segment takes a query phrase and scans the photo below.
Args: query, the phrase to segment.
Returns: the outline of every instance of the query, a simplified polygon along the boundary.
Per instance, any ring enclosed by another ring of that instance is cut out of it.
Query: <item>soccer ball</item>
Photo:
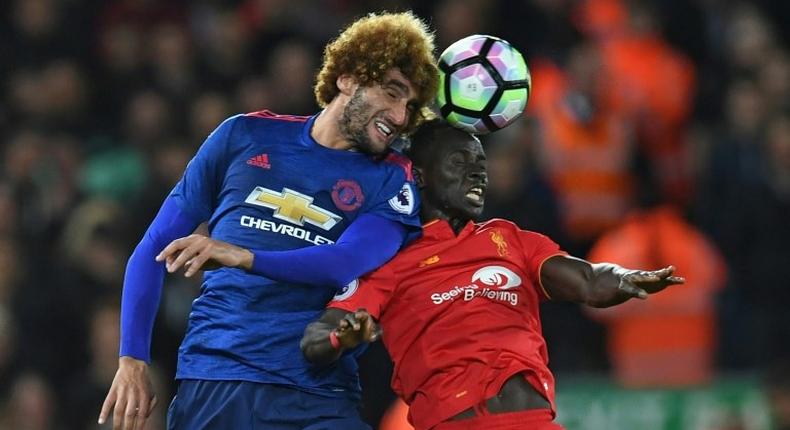
[[[442,116],[453,126],[473,134],[486,134],[505,127],[519,117],[524,110],[531,91],[531,75],[521,54],[506,41],[496,37],[485,35],[473,35],[455,42],[442,53],[439,61],[440,77],[437,104]]]

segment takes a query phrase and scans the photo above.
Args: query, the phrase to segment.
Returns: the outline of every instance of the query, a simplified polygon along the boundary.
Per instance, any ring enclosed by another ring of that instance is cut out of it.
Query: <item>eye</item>
[[[455,153],[457,154],[452,154],[449,158],[450,163],[455,166],[463,166],[467,163],[466,162],[463,156],[459,154]]]

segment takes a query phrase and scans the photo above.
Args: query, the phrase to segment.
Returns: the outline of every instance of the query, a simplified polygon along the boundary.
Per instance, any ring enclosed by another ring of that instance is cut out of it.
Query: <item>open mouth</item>
[[[374,126],[383,137],[387,141],[392,135],[394,131],[390,126],[385,123],[381,121],[374,121]]]
[[[466,199],[478,206],[483,205],[486,188],[484,185],[477,185],[472,187],[471,187],[465,195]]]

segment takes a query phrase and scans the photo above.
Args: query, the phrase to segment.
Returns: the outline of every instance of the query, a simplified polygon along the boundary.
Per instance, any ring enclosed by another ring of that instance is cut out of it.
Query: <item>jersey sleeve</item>
[[[567,255],[567,253],[561,250],[559,245],[543,234],[529,231],[519,230],[518,233],[519,241],[522,247],[525,271],[528,275],[531,282],[538,290],[539,294],[543,300],[551,298],[543,287],[540,278],[540,272],[543,264],[548,258],[558,255]]]
[[[411,173],[411,161],[404,156],[393,152],[383,163],[387,164],[388,173],[385,182],[375,200],[366,212],[396,221],[406,226],[407,232],[404,246],[419,237],[422,230],[419,215],[420,202],[419,195]]]
[[[221,124],[208,136],[186,168],[183,176],[173,189],[171,195],[179,207],[192,218],[202,221],[208,220],[211,216],[218,203],[218,197],[229,162],[229,146],[232,140],[234,131],[241,120],[240,116],[235,116],[226,120]]]
[[[352,312],[362,308],[368,311],[374,318],[378,319],[385,308],[396,286],[396,279],[392,264],[386,264],[377,270],[357,280],[353,281],[336,294],[326,307],[331,308],[337,308]]]

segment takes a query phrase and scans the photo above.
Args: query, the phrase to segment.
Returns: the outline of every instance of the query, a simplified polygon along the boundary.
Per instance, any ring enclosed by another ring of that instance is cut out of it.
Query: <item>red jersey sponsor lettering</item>
[[[523,373],[532,386],[549,400],[554,408],[554,379],[547,366],[548,358],[539,318],[539,303],[548,298],[539,281],[540,266],[548,258],[562,253],[554,242],[540,234],[522,230],[510,222],[496,219],[480,224],[470,223],[456,236],[446,221],[436,221],[425,226],[423,237],[405,249],[386,265],[362,279],[353,293],[337,297],[327,306],[351,311],[365,307],[383,326],[383,340],[395,364],[392,384],[394,389],[410,406],[409,419],[417,429],[429,428],[497,394],[506,380],[514,374]]]

